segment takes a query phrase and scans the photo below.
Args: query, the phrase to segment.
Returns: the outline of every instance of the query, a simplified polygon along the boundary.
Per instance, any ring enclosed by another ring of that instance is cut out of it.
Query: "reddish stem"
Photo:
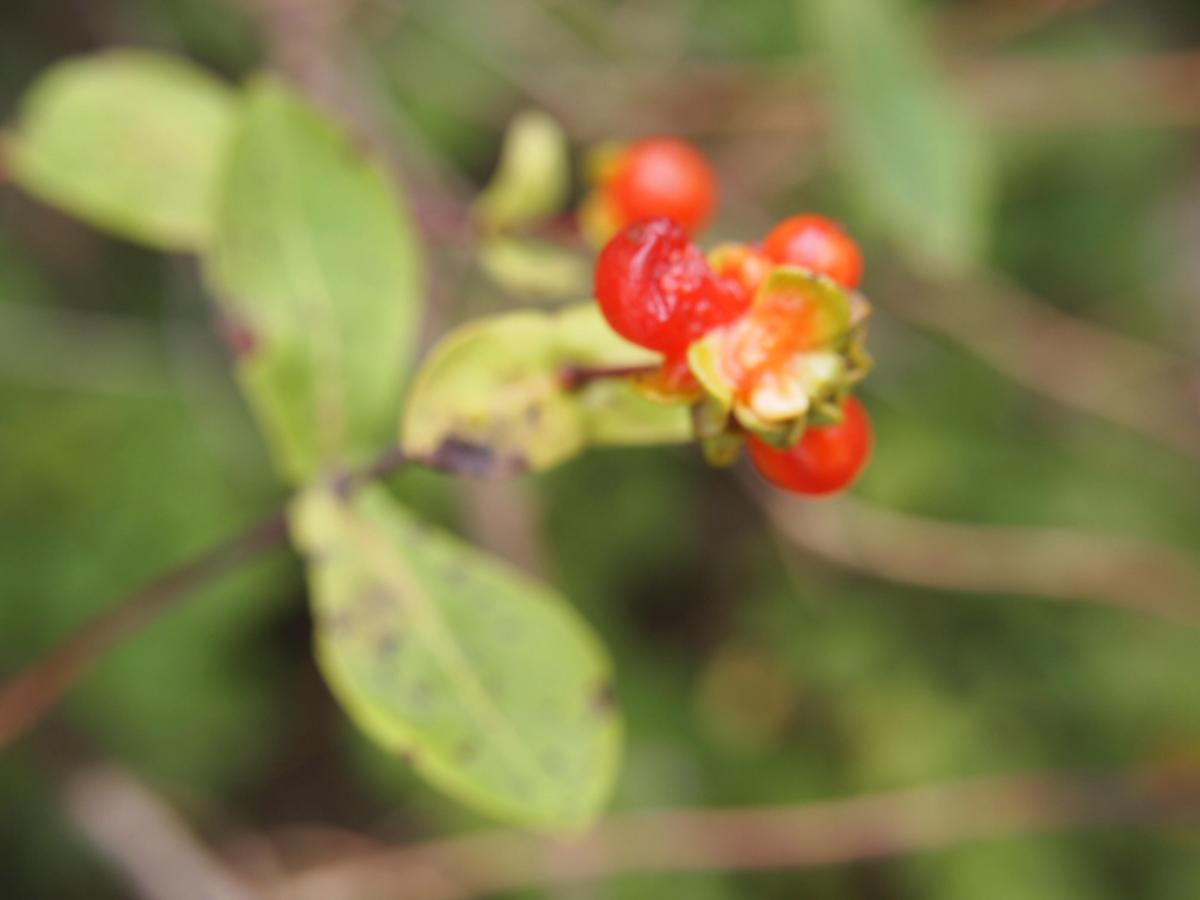
[[[622,379],[653,373],[659,368],[659,363],[619,367],[599,367],[593,368],[571,365],[562,367],[558,374],[559,382],[564,391],[577,392],[595,381]]]

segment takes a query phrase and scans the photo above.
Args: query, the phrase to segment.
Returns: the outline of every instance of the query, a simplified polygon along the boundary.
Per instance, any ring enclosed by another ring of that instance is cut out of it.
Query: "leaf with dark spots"
[[[215,229],[204,259],[206,279],[227,310],[256,335],[254,352],[239,359],[239,378],[281,470],[295,483],[303,483],[322,470],[362,464],[393,437],[403,378],[411,360],[421,308],[420,262],[413,230],[386,169],[350,147],[349,139],[324,114],[280,82],[264,77],[253,81],[247,89],[215,199]]]
[[[418,521],[378,485],[368,485],[347,496],[328,488],[305,491],[294,504],[290,522],[303,552],[328,558],[331,563],[309,567],[318,659],[337,698],[366,733],[397,754],[413,754],[415,769],[441,789],[486,813],[539,828],[575,828],[591,820],[606,800],[615,776],[621,732],[609,689],[611,670],[605,652],[588,627],[560,595],[506,565]],[[602,696],[604,715],[596,715],[597,696]]]

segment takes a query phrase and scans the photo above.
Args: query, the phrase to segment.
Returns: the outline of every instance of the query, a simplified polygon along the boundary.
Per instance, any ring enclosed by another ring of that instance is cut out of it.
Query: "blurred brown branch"
[[[286,511],[283,507],[262,520],[229,537],[198,556],[167,570],[92,619],[0,687],[0,751],[35,725],[95,663],[118,644],[139,632],[143,627],[187,598],[191,593],[272,550],[285,545],[288,536]],[[487,448],[450,441],[428,456],[412,457],[397,446],[388,448],[360,470],[343,475],[334,487],[349,492],[364,483],[387,477],[407,465],[416,465],[471,476],[494,463]]]
[[[952,5],[939,14],[937,24],[943,43],[950,49],[964,45],[978,47],[992,46],[1014,40],[1070,16],[1094,10],[1103,5],[1104,0],[976,0]]]
[[[279,511],[222,542],[206,552],[160,575],[84,625],[47,653],[0,687],[0,750],[7,746],[40,720],[92,665],[118,644],[176,605],[191,592],[285,542],[287,533],[284,513]]]
[[[823,130],[827,116],[814,65],[804,59],[775,62],[683,61],[668,70],[636,61],[566,61],[532,68],[507,60],[476,41],[464,49],[481,54],[518,90],[559,117],[582,140],[598,140],[651,132],[670,132],[684,135],[813,137]],[[974,57],[950,60],[958,87],[986,124],[996,129],[1061,131],[1149,126],[1190,128],[1200,125],[1200,50],[1140,54],[1036,55]],[[461,115],[494,124],[495,108],[481,98],[440,90],[438,101]],[[577,97],[589,96],[586,118],[580,113]]]
[[[796,502],[754,488],[755,495],[787,541],[833,563],[888,580],[937,589],[975,593],[1012,594],[1064,601],[1096,603],[1191,625],[1200,625],[1200,560],[1188,553],[1141,540],[1056,529],[955,523],[886,510],[848,497],[816,504]]]
[[[360,855],[304,871],[271,887],[271,897],[305,900],[465,900],[528,887],[581,882],[626,873],[792,869],[878,859],[984,839],[1076,828],[1165,825],[1200,821],[1200,772],[1184,771],[1083,776],[1040,774],[985,778],[782,808],[729,810],[684,810],[613,815],[576,840],[557,840],[511,831],[496,831]]]
[[[109,765],[93,764],[66,775],[61,791],[68,818],[100,854],[113,864],[138,896],[151,900],[252,900],[259,895],[237,877],[207,850],[169,806],[129,773]]]
[[[890,288],[876,297],[881,306],[909,321],[954,339],[1012,380],[1064,403],[1123,425],[1189,456],[1200,458],[1200,409],[1197,404],[1200,367],[1192,360],[1061,312],[997,278],[978,278],[954,282],[936,282],[899,271],[889,271],[886,281]]]

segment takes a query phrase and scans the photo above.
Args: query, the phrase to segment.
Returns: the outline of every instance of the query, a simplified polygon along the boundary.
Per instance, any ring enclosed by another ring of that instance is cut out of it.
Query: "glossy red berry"
[[[674,357],[686,352],[687,346],[717,326],[733,320],[745,310],[750,300],[738,283],[715,275],[701,251],[690,242],[680,225],[668,219],[657,219],[629,226],[612,239],[599,254],[595,275],[595,292],[600,308],[612,328],[629,341]]]
[[[706,159],[691,145],[678,139],[658,137],[645,139],[631,144],[621,153],[605,186],[605,191],[622,225],[660,217],[673,218],[687,233],[695,233],[706,225],[715,207],[717,192],[715,175]]]
[[[863,267],[862,255],[856,244],[835,222],[818,215],[802,215],[789,218],[775,226],[765,239],[763,249],[766,256],[778,264],[799,266],[828,276],[843,287],[852,290],[861,282]]]
[[[842,422],[834,425],[809,427],[796,445],[786,449],[773,448],[752,435],[747,438],[751,460],[762,476],[779,487],[797,493],[812,496],[832,494],[849,486],[865,466],[871,449],[872,433],[869,418],[861,403],[851,395],[844,401]]]

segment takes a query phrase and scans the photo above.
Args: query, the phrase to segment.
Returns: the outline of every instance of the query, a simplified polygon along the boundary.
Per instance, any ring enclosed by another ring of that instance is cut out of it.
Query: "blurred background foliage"
[[[1195,360],[1200,286],[1200,6],[1191,1],[1032,0],[723,2],[719,0],[423,0],[312,4],[278,0],[9,0],[0,14],[0,117],[10,119],[21,91],[55,59],[114,44],[178,51],[235,80],[272,59],[319,93],[334,71],[333,96],[350,84],[376,135],[394,149],[428,240],[433,335],[465,317],[520,302],[489,280],[460,240],[437,233],[438,216],[486,183],[510,118],[531,105],[558,117],[580,152],[597,140],[673,131],[697,141],[717,162],[726,196],[711,239],[761,234],[772,220],[805,208],[838,216],[865,244],[878,368],[864,391],[878,428],[875,460],[856,493],[861,500],[917,516],[1133,537],[1200,554],[1200,458],[1016,384],[951,332],[916,325],[904,314],[921,279],[954,284],[969,332],[973,286],[1002,275],[1044,304]],[[784,804],[982,774],[1037,769],[1156,769],[1200,758],[1200,663],[1194,630],[1102,605],[928,588],[833,564],[775,532],[739,477],[707,469],[692,448],[593,452],[540,478],[487,488],[420,473],[395,478],[395,490],[422,511],[550,578],[596,626],[614,653],[630,742],[617,807]],[[260,514],[282,495],[231,379],[191,262],[147,252],[99,235],[5,187],[0,197],[0,664],[10,671],[126,590]],[[354,831],[397,842],[479,825],[359,739],[335,706],[314,670],[297,562],[283,555],[217,585],[110,656],[45,731],[0,757],[0,868],[8,897],[123,896],[122,882],[99,863],[61,805],[61,775],[81,746],[134,770],[233,858],[269,867],[272,850]],[[1200,837],[1175,830],[1007,839],[889,861],[793,874],[635,877],[520,896],[644,898],[1189,898],[1200,896]],[[1064,342],[1060,365],[1101,369],[1110,362]],[[936,573],[943,562],[934,546],[913,564]]]

